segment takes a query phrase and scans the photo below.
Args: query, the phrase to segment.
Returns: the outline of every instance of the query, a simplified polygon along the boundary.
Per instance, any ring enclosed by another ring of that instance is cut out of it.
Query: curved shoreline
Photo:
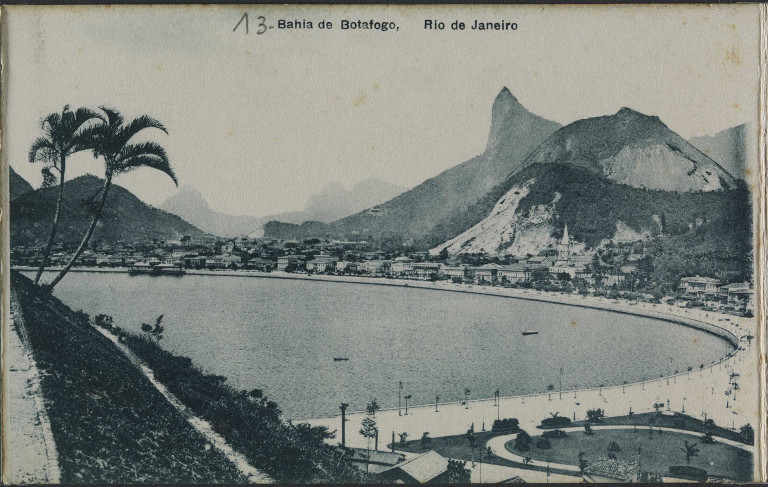
[[[186,275],[300,280],[402,287],[494,296],[594,309],[655,319],[675,323],[697,329],[717,336],[729,342],[738,351],[740,340],[733,332],[715,323],[684,316],[672,312],[641,308],[639,303],[630,306],[614,302],[607,298],[597,297],[587,297],[523,289],[484,286],[472,284],[458,284],[447,281],[425,281],[376,277],[296,274],[277,271],[268,273],[256,271],[228,270],[219,271],[197,270],[187,270]],[[73,268],[70,272],[113,273],[129,273],[128,269],[122,268]],[[33,267],[15,266],[12,270],[25,271],[35,271]],[[650,304],[655,308],[660,306],[675,309],[670,306]],[[51,267],[46,272],[60,269],[56,267]],[[168,275],[159,277],[184,277]]]
[[[697,370],[702,371],[718,366],[737,355],[740,345],[740,338],[729,330],[715,323],[671,312],[684,309],[662,304],[637,303],[633,305],[628,305],[600,297],[588,297],[523,289],[484,286],[472,284],[458,284],[448,281],[425,281],[377,277],[295,274],[278,271],[267,273],[258,271],[226,270],[213,271],[205,270],[187,270],[186,275],[250,278],[281,279],[399,287],[482,295],[542,302],[553,304],[586,308],[637,316],[669,322],[695,329],[717,336],[731,344],[736,349],[726,356],[714,361],[700,369],[694,369],[643,381],[637,381],[600,387],[591,387],[565,390],[561,392],[572,392],[600,390],[608,390],[638,384],[649,384],[684,376]],[[115,273],[128,274],[129,270],[125,268],[104,268],[83,267],[71,269],[72,272],[97,273]],[[511,396],[504,396],[504,398],[518,398],[535,397],[549,394],[549,392],[535,392]],[[733,326],[740,327],[730,320],[736,317],[707,311],[704,316],[717,315],[721,320],[727,318]],[[25,271],[35,271],[30,267],[15,266],[12,270]],[[469,403],[490,401],[494,398],[480,398],[468,401]],[[431,404],[411,405],[412,408],[430,408],[435,405]],[[439,404],[458,404],[459,400]],[[45,272],[59,270],[55,267],[51,267]],[[685,309],[686,314],[691,314],[689,309]],[[168,275],[163,277],[184,277]],[[662,309],[643,309],[649,307]],[[381,408],[384,410],[397,408]]]

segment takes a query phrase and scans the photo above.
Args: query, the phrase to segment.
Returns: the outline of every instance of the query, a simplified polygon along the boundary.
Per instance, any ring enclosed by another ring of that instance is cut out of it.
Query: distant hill
[[[425,239],[434,227],[450,220],[456,212],[468,208],[519,167],[530,152],[561,126],[557,123],[542,118],[527,110],[505,87],[496,97],[491,112],[491,129],[484,153],[441,173],[410,190],[386,202],[326,225],[320,225],[315,222],[307,223],[301,226],[272,223],[265,226],[265,235],[288,238],[299,238],[305,236],[356,236],[378,240],[387,239],[397,243]]]
[[[11,166],[9,166],[9,200],[13,200],[17,197],[23,194],[33,191],[33,187],[22,177],[15,172]]]
[[[179,216],[209,233],[227,237],[245,235],[260,236],[263,232],[262,226],[269,221],[276,221],[288,223],[301,223],[307,221],[329,222],[346,216],[383,202],[401,193],[406,188],[373,178],[356,183],[351,190],[346,190],[342,183],[337,182],[328,185],[320,192],[309,197],[303,210],[259,217],[243,215],[232,215],[212,210],[202,195],[196,190],[189,186],[182,187],[178,193],[161,204],[160,208]]]
[[[155,239],[179,239],[183,236],[199,237],[206,235],[201,230],[183,220],[179,217],[145,204],[130,192],[118,185],[113,184],[109,194],[101,217],[91,241],[113,242],[117,241],[132,242]],[[58,188],[39,189],[22,195],[12,201],[10,211],[10,233],[12,245],[28,245],[41,244],[47,238],[55,208]],[[62,215],[59,227],[57,242],[68,243],[79,243],[90,224],[91,216],[89,209],[84,203],[90,197],[98,194],[104,181],[92,175],[85,175],[74,179],[65,183],[65,195],[62,207]]]
[[[321,192],[310,196],[302,213],[302,221],[312,221],[331,222],[385,202],[404,192],[407,188],[375,178],[371,178],[356,183],[349,191],[340,183],[332,183],[325,187]]]
[[[579,120],[560,129],[537,148],[525,161],[524,166],[536,164],[565,163],[585,168],[616,182],[639,188],[684,192],[689,191],[711,191],[735,188],[735,180],[733,176],[679,135],[668,128],[658,117],[644,115],[628,108],[623,108],[614,115]]]
[[[717,162],[731,174],[738,179],[747,180],[746,170],[748,167],[748,137],[752,132],[749,124],[742,124],[719,132],[713,136],[705,136],[690,138],[690,143],[702,152]]]
[[[257,229],[264,223],[263,219],[250,216],[238,216],[217,212],[211,209],[203,196],[194,188],[190,186],[183,186],[178,193],[172,196],[160,205],[161,210],[177,215],[206,232],[216,235],[226,237],[238,236],[251,233]]]

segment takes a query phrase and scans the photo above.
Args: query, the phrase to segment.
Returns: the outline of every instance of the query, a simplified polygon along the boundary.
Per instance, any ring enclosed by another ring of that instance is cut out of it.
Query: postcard
[[[725,5],[357,5],[6,6],[2,8],[2,148],[2,479],[8,484],[67,483],[508,483],[765,482],[764,334],[765,170],[765,4]]]

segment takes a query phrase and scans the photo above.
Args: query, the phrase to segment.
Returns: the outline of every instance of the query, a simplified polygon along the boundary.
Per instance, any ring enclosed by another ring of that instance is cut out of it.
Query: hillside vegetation
[[[154,239],[179,239],[185,235],[196,237],[204,235],[202,231],[176,216],[145,204],[130,192],[119,186],[113,185],[91,242],[103,241],[109,243],[117,241],[132,242],[148,241]],[[47,240],[55,208],[58,188],[52,187],[23,194],[11,202],[11,240],[14,245],[36,245]],[[73,245],[79,243],[91,221],[91,210],[103,184],[103,180],[91,175],[85,175],[66,182],[57,242]]]
[[[224,482],[239,483],[245,480],[226,458],[210,446],[113,344],[90,326],[85,313],[74,312],[50,295],[41,295],[26,277],[12,271],[11,287],[18,296],[30,340],[33,354],[42,375],[42,391],[58,452],[62,483],[123,483],[130,482],[217,483]]]

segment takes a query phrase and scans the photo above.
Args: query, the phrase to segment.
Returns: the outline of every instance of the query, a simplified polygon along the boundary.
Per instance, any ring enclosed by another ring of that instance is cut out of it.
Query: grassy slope
[[[274,478],[277,482],[288,483],[361,483],[371,481],[365,474],[355,469],[346,461],[344,452],[327,444],[324,440],[334,436],[324,427],[312,427],[306,424],[295,425],[283,421],[277,404],[263,396],[256,397],[246,391],[241,391],[227,385],[225,377],[207,374],[196,368],[188,358],[173,355],[148,338],[127,333],[113,326],[110,331],[117,334],[155,373],[156,377],[175,395],[199,416],[207,420],[217,432],[223,436],[231,446],[244,454],[252,465]]]
[[[244,480],[230,462],[214,449],[206,449],[206,442],[160,394],[140,372],[127,361],[114,345],[83,321],[83,315],[74,312],[54,298],[40,300],[28,279],[17,273],[12,273],[12,286],[19,295],[36,361],[42,373],[42,389],[58,451],[63,482],[190,482],[195,483],[240,482]]]

